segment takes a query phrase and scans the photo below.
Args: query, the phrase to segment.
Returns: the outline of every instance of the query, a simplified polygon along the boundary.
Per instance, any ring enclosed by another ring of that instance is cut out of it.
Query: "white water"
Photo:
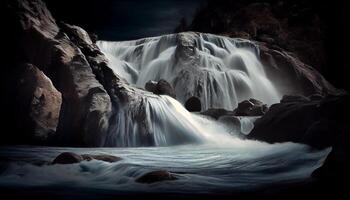
[[[122,110],[122,113],[119,113],[118,126],[117,124],[118,130],[114,131],[114,136],[108,139],[115,141],[109,143],[109,146],[129,147],[148,146],[167,146],[183,144],[217,144],[221,145],[231,143],[235,136],[235,133],[230,133],[225,126],[225,125],[207,117],[197,114],[190,113],[177,101],[169,96],[163,95],[159,96],[146,93],[143,100],[145,109],[145,118],[141,120],[130,113],[128,108]],[[147,131],[140,131],[145,129]]]
[[[22,192],[29,190],[35,192],[51,191],[50,195],[54,195],[57,188],[57,195],[63,195],[71,197],[78,195],[98,198],[102,198],[101,194],[113,194],[114,199],[118,194],[136,194],[145,192],[187,194],[228,194],[235,191],[249,191],[270,184],[276,184],[291,183],[308,178],[313,170],[318,167],[329,150],[321,151],[312,151],[308,146],[290,143],[272,145],[255,141],[244,141],[236,139],[229,145],[190,145],[167,147],[128,148],[74,148],[22,147],[0,148],[0,158],[8,158],[0,162],[0,188],[4,186],[12,188],[20,187]],[[124,160],[114,163],[109,163],[101,161],[85,161],[77,164],[63,165],[51,165],[45,164],[51,161],[60,153],[65,151],[70,151],[82,154],[86,153],[97,154],[108,154],[120,157]],[[141,184],[134,181],[144,174],[154,170],[167,170],[174,173],[178,180],[160,182],[152,184]],[[88,196],[99,190],[98,195]]]
[[[230,132],[225,125],[197,114],[190,113],[181,105],[189,96],[198,95],[204,103],[204,109],[211,107],[221,107],[232,110],[239,101],[253,97],[268,103],[273,103],[279,100],[279,96],[270,81],[266,78],[263,67],[257,59],[258,51],[251,42],[204,34],[195,37],[190,33],[182,42],[195,43],[183,49],[177,49],[178,41],[175,35],[171,35],[126,42],[98,42],[100,46],[111,62],[115,72],[134,84],[142,86],[149,80],[158,80],[163,77],[175,86],[179,102],[167,96],[159,96],[147,93],[143,97],[141,107],[126,107],[119,110],[116,121],[116,130],[108,137],[108,146],[133,147],[152,145],[157,147],[137,148],[89,148],[85,149],[73,148],[21,147],[0,148],[0,166],[0,188],[4,186],[32,190],[44,191],[48,189],[53,193],[56,189],[60,188],[58,195],[82,195],[81,189],[88,198],[91,192],[101,191],[96,197],[102,198],[101,194],[134,194],[140,192],[191,194],[224,194],[236,191],[247,191],[270,184],[290,183],[308,178],[313,170],[318,167],[329,150],[321,151],[313,151],[307,146],[293,143],[273,144],[239,139],[235,133]],[[69,165],[48,165],[58,154],[65,151],[72,151],[77,153],[106,154],[120,156],[124,160],[114,163],[108,163],[100,161],[92,161]],[[163,169],[174,172],[178,180],[161,182],[147,185],[134,182],[137,178],[150,171]],[[247,134],[252,128],[255,118],[241,117],[241,133]]]
[[[263,66],[258,59],[259,55],[259,51],[255,44],[249,41],[240,39],[235,39],[208,34],[186,33],[176,34],[130,41],[118,42],[113,42],[99,41],[97,44],[110,61],[110,65],[117,74],[126,79],[129,83],[144,88],[146,81],[165,79],[174,86],[178,100],[183,104],[190,96],[196,96],[200,98],[202,103],[202,111],[211,108],[224,108],[232,111],[236,106],[238,102],[251,98],[256,98],[268,104],[277,103],[281,96],[277,91],[270,80],[266,76]]]

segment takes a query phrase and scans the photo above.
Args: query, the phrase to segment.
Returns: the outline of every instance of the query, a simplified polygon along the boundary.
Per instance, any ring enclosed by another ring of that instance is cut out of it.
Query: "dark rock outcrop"
[[[171,173],[167,171],[163,170],[158,170],[160,171],[154,171],[147,173],[136,179],[136,182],[142,183],[146,183],[149,184],[162,181],[168,181],[175,180],[179,179],[177,178]]]
[[[190,97],[185,103],[185,107],[188,111],[193,112],[200,112],[201,110],[201,103],[200,99],[194,96],[192,97]]]
[[[174,98],[176,98],[176,94],[174,89],[170,83],[169,83],[165,80],[162,79],[157,82],[155,81],[148,81],[145,86],[145,88],[146,90],[154,93],[154,94],[161,95],[166,95],[170,96]]]
[[[267,112],[268,108],[267,105],[262,103],[261,101],[254,99],[251,98],[251,99],[243,101],[239,103],[237,108],[234,111],[235,115],[238,116],[259,116],[263,115]]]
[[[281,103],[272,105],[266,114],[255,122],[254,128],[248,136],[249,139],[255,139],[265,141],[270,143],[281,142],[290,142],[305,143],[317,148],[323,148],[332,146],[339,133],[349,130],[346,119],[342,117],[345,116],[350,112],[350,95],[343,95],[341,96],[329,96],[319,100],[312,100],[306,101],[305,98],[287,96],[281,100]]]
[[[56,90],[51,81],[44,73],[34,66],[30,64],[24,64],[19,67],[22,72],[18,80],[18,84],[15,88],[18,96],[13,97],[17,105],[15,112],[17,112],[19,116],[17,119],[17,125],[26,129],[27,140],[36,143],[40,143],[49,140],[55,135],[58,124],[62,100],[61,93]]]
[[[101,154],[102,155],[84,154],[80,155],[72,152],[64,152],[60,154],[52,161],[52,164],[71,164],[78,163],[84,161],[98,160],[111,163],[116,162],[121,160],[121,158],[116,156]]]

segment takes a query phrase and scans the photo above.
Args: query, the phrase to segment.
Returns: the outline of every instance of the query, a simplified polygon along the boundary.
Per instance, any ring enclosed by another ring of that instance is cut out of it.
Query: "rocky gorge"
[[[272,30],[284,31],[270,15],[270,7],[264,4],[248,6],[249,12],[243,9],[243,14],[251,13],[246,18],[252,27],[239,27],[225,36],[220,36],[192,31],[130,41],[120,42],[97,41],[94,35],[90,34],[80,27],[55,20],[42,0],[1,1],[1,10],[8,18],[4,23],[7,28],[3,31],[7,51],[3,53],[1,81],[3,96],[1,100],[6,118],[2,123],[5,130],[12,130],[2,136],[1,145],[34,145],[70,147],[134,147],[167,146],[201,142],[209,140],[226,140],[227,136],[202,134],[205,129],[210,133],[208,124],[214,126],[214,132],[222,131],[221,123],[227,126],[243,140],[255,140],[276,144],[290,142],[305,144],[316,150],[333,147],[323,165],[312,173],[312,185],[322,183],[320,187],[328,187],[327,181],[342,180],[349,176],[348,144],[349,126],[346,116],[349,112],[349,95],[345,90],[336,88],[325,79],[321,73],[310,65],[316,62],[313,57],[306,65],[303,52],[295,50],[296,54],[285,50],[295,43],[282,45],[277,41],[260,33]],[[162,181],[174,181],[182,177],[181,173],[159,169],[132,173],[139,175],[134,181],[141,183],[152,183]],[[125,158],[102,154],[86,154],[80,151],[80,154],[68,154],[68,163],[77,163],[105,161],[118,164]],[[246,118],[253,125],[250,131],[243,130]],[[254,15],[264,10],[266,19],[260,19]],[[52,163],[66,163],[60,159],[61,153]],[[238,30],[244,30],[249,36],[244,34]],[[265,21],[258,23],[258,19]]]

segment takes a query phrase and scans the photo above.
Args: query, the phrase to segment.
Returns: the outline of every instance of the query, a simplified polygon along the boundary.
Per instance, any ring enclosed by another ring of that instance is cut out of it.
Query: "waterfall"
[[[106,146],[164,146],[188,143],[228,143],[233,139],[232,134],[224,125],[217,121],[213,121],[202,116],[190,113],[183,107],[184,102],[191,96],[196,96],[202,101],[202,110],[210,108],[224,108],[232,111],[240,101],[251,98],[259,99],[266,103],[271,104],[279,101],[280,96],[270,80],[266,76],[263,66],[259,60],[259,50],[253,42],[247,40],[230,38],[208,34],[187,32],[186,33],[167,35],[130,41],[116,42],[99,41],[97,44],[109,60],[109,65],[115,73],[124,78],[134,89],[143,88],[147,81],[165,79],[174,86],[176,92],[177,100],[167,96],[155,95],[149,92],[142,92],[140,104],[127,106],[120,109],[115,120],[116,128],[111,131]],[[241,133],[247,134],[253,127],[254,119],[241,118]]]
[[[203,143],[220,144],[228,143],[234,138],[224,125],[213,120],[200,115],[191,113],[184,108],[183,105],[176,100],[168,96],[164,95],[159,96],[150,94],[146,94],[143,98],[141,106],[143,108],[139,109],[134,107],[130,108],[124,108],[118,113],[118,117],[116,125],[117,129],[113,131],[112,136],[108,139],[110,143],[106,146],[134,147],[141,146],[168,146],[182,144],[205,144]]]
[[[164,78],[174,86],[178,100],[183,104],[190,96],[196,96],[202,101],[202,111],[211,108],[224,108],[232,111],[240,101],[251,98],[256,98],[268,104],[276,103],[280,100],[280,95],[271,82],[266,76],[263,66],[259,60],[259,51],[256,45],[252,42],[247,40],[231,38],[209,34],[186,32],[187,33],[174,34],[131,41],[116,42],[98,41],[98,46],[107,57],[113,70],[132,85],[143,88],[149,80],[157,81]]]

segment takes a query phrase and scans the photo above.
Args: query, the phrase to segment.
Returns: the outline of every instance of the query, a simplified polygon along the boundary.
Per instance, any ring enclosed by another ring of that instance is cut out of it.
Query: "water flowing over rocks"
[[[167,171],[163,170],[158,170],[160,171],[154,171],[147,173],[136,179],[136,182],[143,183],[151,184],[152,183],[163,181],[169,181],[178,179],[171,173]]]
[[[338,92],[316,71],[288,53],[256,42],[237,38],[231,38],[195,32],[187,32],[131,41],[117,42],[94,41],[86,31],[79,27],[61,22],[57,24],[44,4],[39,0],[17,0],[6,2],[8,6],[0,8],[9,16],[8,27],[4,32],[8,40],[5,44],[10,44],[5,56],[4,67],[9,76],[1,80],[6,87],[5,97],[9,97],[12,92],[10,88],[21,66],[25,63],[29,66],[36,66],[49,79],[62,97],[62,104],[57,101],[54,114],[47,122],[40,117],[40,123],[50,123],[50,128],[56,137],[49,141],[43,140],[44,144],[56,145],[81,146],[163,146],[187,143],[197,143],[217,139],[211,133],[216,133],[208,127],[202,128],[207,124],[219,128],[208,119],[189,113],[182,105],[191,97],[196,96],[200,101],[201,110],[197,104],[195,111],[217,108],[231,110],[237,107],[239,102],[252,98],[258,99],[269,105],[278,102],[282,94],[286,93],[305,95],[316,93],[324,95]],[[168,95],[157,95],[141,89],[150,80],[158,81],[155,93]],[[18,116],[10,111],[17,105],[8,98],[4,100],[9,107],[9,127]],[[59,109],[59,119],[56,130],[51,124],[57,117]],[[257,113],[242,113],[246,115],[257,115],[265,112],[265,108]],[[174,99],[175,95],[179,102]]]
[[[149,81],[145,84],[145,88],[146,90],[154,93],[155,94],[162,95],[166,95],[170,96],[174,98],[176,98],[175,90],[174,89],[171,85],[170,83],[169,83],[165,80],[162,79],[157,82],[155,81]]]
[[[121,158],[119,157],[114,156],[110,155],[102,155],[104,154],[99,155],[85,154],[80,155],[72,152],[64,152],[60,154],[52,161],[52,164],[70,164],[79,163],[83,161],[99,160],[102,161],[112,163],[121,160]]]

